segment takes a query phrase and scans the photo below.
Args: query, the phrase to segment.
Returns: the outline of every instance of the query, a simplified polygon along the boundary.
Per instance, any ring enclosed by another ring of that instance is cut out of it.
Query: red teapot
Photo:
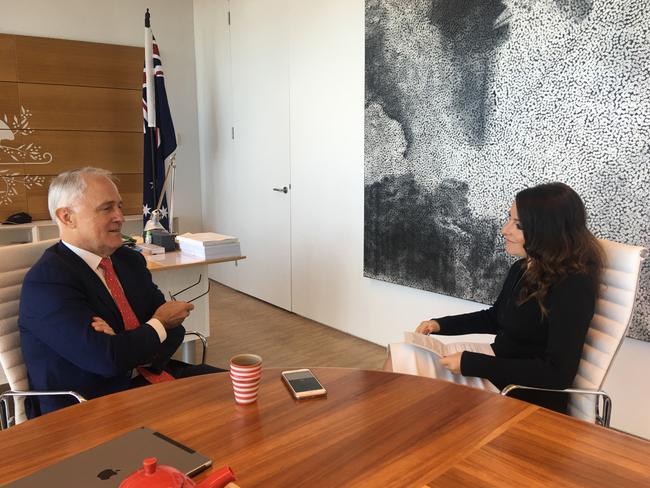
[[[217,470],[204,480],[197,484],[191,479],[177,469],[170,466],[158,465],[155,457],[144,459],[142,467],[123,480],[118,488],[240,488],[234,483],[235,477],[233,471],[228,467],[223,467]]]

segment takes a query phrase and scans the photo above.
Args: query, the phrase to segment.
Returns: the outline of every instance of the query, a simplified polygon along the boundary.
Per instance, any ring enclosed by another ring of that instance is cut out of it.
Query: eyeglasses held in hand
[[[200,284],[202,279],[202,274],[200,274],[197,282],[173,294],[169,290],[169,294],[172,301],[176,301],[176,297],[182,293]],[[208,280],[208,286],[207,291],[195,297],[190,300],[185,300],[188,304],[208,294],[210,290],[210,280]]]

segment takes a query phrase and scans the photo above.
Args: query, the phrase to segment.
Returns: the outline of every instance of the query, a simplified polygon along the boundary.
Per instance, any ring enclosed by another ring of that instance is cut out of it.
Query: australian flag
[[[145,224],[149,220],[152,210],[156,209],[163,188],[166,167],[174,156],[177,148],[176,136],[165,89],[163,69],[159,49],[150,27],[150,16],[148,8],[145,15],[145,62],[143,76],[142,98],[144,122],[143,193],[143,220]],[[168,208],[166,195],[160,204],[160,215],[162,225],[169,230],[169,206]]]

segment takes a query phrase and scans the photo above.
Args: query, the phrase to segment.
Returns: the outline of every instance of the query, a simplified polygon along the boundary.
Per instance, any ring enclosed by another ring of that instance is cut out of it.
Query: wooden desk
[[[214,466],[231,465],[241,487],[333,487],[356,486],[366,487],[478,486],[634,486],[650,486],[650,442],[591,425],[509,398],[432,379],[375,371],[326,368],[313,369],[328,390],[328,397],[296,403],[282,385],[279,369],[265,370],[258,403],[248,406],[235,405],[228,375],[218,374],[149,386],[76,405],[0,432],[0,485],[142,425],[155,429],[213,458]]]
[[[156,255],[145,255],[148,269],[152,272],[153,280],[169,301],[171,294],[175,294],[195,284],[201,276],[201,282],[197,285],[176,296],[178,300],[191,300],[206,292],[209,288],[208,265],[241,260],[247,256],[236,256],[213,259],[206,259],[177,251]],[[183,324],[187,331],[197,331],[206,337],[210,336],[209,296],[206,295],[193,302],[195,308]],[[181,349],[182,353],[182,360],[190,363],[195,362],[195,349],[192,342],[198,339],[194,336],[187,336]]]
[[[148,269],[152,272],[166,270],[205,265],[236,261],[246,259],[246,256],[236,256],[211,259],[207,259],[184,253],[180,251],[175,251],[157,255],[145,255]]]

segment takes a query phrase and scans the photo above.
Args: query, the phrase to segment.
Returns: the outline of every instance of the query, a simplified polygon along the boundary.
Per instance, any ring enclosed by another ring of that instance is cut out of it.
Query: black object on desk
[[[151,243],[160,246],[164,248],[166,252],[171,252],[176,250],[175,234],[171,234],[165,230],[154,229],[150,231],[151,233]]]
[[[32,216],[25,212],[19,212],[9,216],[6,220],[2,222],[3,225],[7,224],[12,225],[30,223],[32,222]]]

